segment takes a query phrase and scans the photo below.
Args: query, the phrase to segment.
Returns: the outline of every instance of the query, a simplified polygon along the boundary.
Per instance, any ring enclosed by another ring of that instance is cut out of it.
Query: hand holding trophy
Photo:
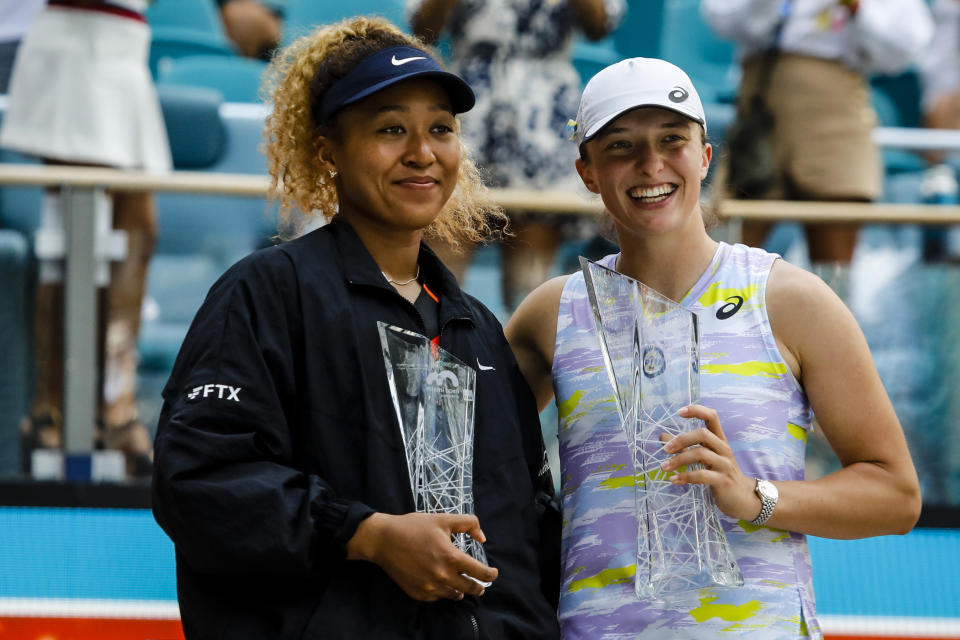
[[[743,579],[721,527],[710,488],[701,484],[675,485],[660,465],[670,456],[664,449],[660,434],[675,436],[695,428],[694,420],[678,416],[678,410],[699,400],[699,350],[697,316],[640,282],[581,257],[582,266],[605,366],[616,396],[617,405],[634,466],[638,526],[635,591],[638,598],[666,599],[687,591],[710,586],[742,586]]]
[[[472,470],[473,463],[474,402],[476,371],[420,334],[378,321],[378,327],[390,391],[403,439],[411,488],[416,511],[426,513],[473,514]],[[481,543],[465,533],[453,533],[450,538],[458,548],[484,564],[488,562]],[[471,578],[486,587],[493,584]]]

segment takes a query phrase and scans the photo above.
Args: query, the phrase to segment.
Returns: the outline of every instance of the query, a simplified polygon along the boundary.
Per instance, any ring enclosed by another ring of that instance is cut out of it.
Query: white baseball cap
[[[706,127],[705,115],[700,98],[688,75],[678,67],[661,59],[636,57],[623,60],[604,68],[590,79],[583,91],[576,120],[571,126],[575,128],[574,138],[578,145],[588,141],[610,122],[627,111],[641,107],[659,107],[677,112]]]

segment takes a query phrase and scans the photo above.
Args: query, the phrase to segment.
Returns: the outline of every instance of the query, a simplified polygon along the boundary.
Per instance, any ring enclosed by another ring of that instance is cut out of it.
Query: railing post
[[[98,214],[110,216],[108,203],[105,214],[102,206],[98,207],[96,202],[107,198],[103,187],[79,188],[65,187],[61,193],[67,244],[65,277],[64,326],[64,449],[67,454],[92,452],[98,390],[98,293],[96,279],[96,267],[97,231],[102,228],[103,220],[97,221]]]

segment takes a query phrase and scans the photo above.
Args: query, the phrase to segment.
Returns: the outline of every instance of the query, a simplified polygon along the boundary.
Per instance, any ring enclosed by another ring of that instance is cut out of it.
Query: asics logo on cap
[[[669,92],[668,97],[671,102],[678,103],[684,102],[689,96],[688,92],[683,88],[679,86],[676,86]]]
[[[417,60],[426,59],[424,56],[417,56],[399,59],[394,55],[391,58],[391,63],[395,66],[401,66],[409,62]]]

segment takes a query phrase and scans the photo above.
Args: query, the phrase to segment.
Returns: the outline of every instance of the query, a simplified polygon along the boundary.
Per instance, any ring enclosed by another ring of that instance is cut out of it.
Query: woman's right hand
[[[416,600],[433,601],[444,598],[458,600],[465,594],[481,596],[485,588],[477,582],[492,582],[498,575],[498,570],[483,564],[457,548],[450,539],[452,533],[466,533],[481,543],[486,541],[476,516],[468,515],[413,513],[398,515],[375,513],[362,522],[348,544],[348,558],[367,560],[378,564],[407,595]]]

